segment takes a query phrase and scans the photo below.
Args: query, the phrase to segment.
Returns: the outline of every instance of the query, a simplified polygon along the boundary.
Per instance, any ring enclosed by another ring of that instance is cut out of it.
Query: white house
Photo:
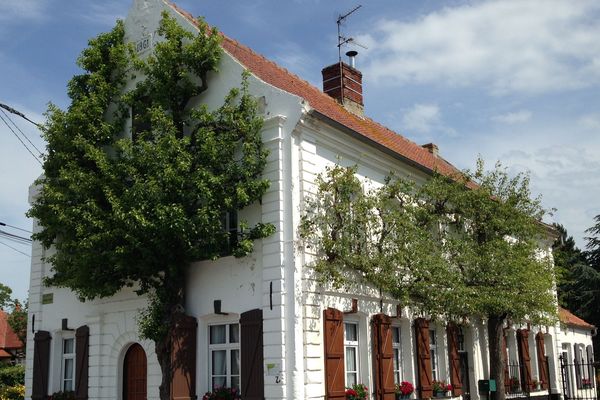
[[[265,121],[262,137],[271,154],[264,174],[272,183],[262,202],[240,212],[249,221],[275,224],[276,233],[256,244],[255,252],[243,260],[230,257],[194,263],[189,270],[186,313],[190,317],[179,326],[187,334],[187,370],[176,371],[173,398],[192,399],[217,386],[240,387],[244,399],[345,399],[344,388],[354,383],[366,383],[373,399],[394,399],[394,382],[411,381],[417,389],[412,398],[431,398],[431,380],[444,380],[454,386],[452,397],[479,400],[478,381],[489,377],[486,324],[476,319],[461,327],[414,318],[410,311],[368,286],[349,294],[319,286],[309,265],[311,256],[297,247],[297,229],[306,196],[314,192],[314,178],[329,164],[357,165],[359,175],[381,183],[390,170],[424,182],[435,169],[448,173],[456,169],[440,156],[436,145],[419,146],[362,115],[362,74],[346,63],[331,65],[323,70],[325,93],[232,39],[225,37],[222,44],[224,52],[218,72],[209,76],[208,89],[198,101],[217,107],[231,87],[238,86],[244,69],[251,73],[250,90],[263,104]],[[110,298],[81,303],[69,290],[42,286],[42,278],[50,273],[50,266],[40,260],[45,255],[39,243],[33,243],[26,367],[26,398],[41,399],[57,391],[74,390],[78,399],[157,399],[160,374],[153,343],[139,338],[136,317],[147,301],[127,289]],[[562,391],[558,358],[567,336],[559,325],[547,327],[506,327],[506,345],[509,363],[517,365],[518,389],[531,388],[531,397],[558,396]],[[125,22],[127,40],[135,44],[140,54],[151,52],[162,10],[166,10],[188,29],[196,29],[193,18],[166,0],[136,0]],[[29,201],[36,196],[36,188],[32,187]],[[538,389],[532,378],[542,381]],[[590,341],[577,340],[587,346]]]

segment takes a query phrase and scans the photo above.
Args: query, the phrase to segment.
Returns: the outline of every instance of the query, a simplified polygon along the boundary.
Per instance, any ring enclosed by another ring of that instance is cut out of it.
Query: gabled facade
[[[407,380],[417,387],[412,399],[433,397],[433,380],[450,382],[454,387],[448,397],[479,400],[478,380],[488,378],[487,334],[484,322],[474,319],[462,326],[429,321],[365,285],[350,294],[318,285],[313,269],[309,267],[312,255],[298,247],[298,228],[306,197],[314,193],[314,178],[330,164],[357,165],[359,176],[381,184],[390,171],[424,182],[435,168],[445,174],[456,170],[438,154],[436,145],[420,146],[359,114],[363,100],[355,68],[345,64],[324,70],[324,84],[337,100],[226,36],[222,44],[224,52],[218,73],[209,76],[208,89],[197,101],[217,107],[231,87],[239,86],[243,70],[250,71],[250,92],[261,100],[264,116],[263,141],[270,154],[264,175],[272,184],[260,203],[241,211],[240,217],[253,222],[273,223],[277,233],[255,244],[255,252],[242,260],[229,257],[192,264],[187,281],[186,318],[178,325],[175,354],[181,354],[184,367],[174,370],[173,399],[192,399],[216,386],[239,387],[243,399],[345,399],[345,387],[358,383],[366,384],[373,399],[395,399],[394,384]],[[69,290],[42,286],[42,279],[51,272],[39,243],[33,243],[26,376],[27,398],[42,399],[56,391],[73,390],[79,399],[157,399],[160,372],[152,342],[140,339],[136,317],[147,301],[128,289],[110,298],[81,303]],[[525,390],[533,396],[558,396],[561,392],[557,334],[559,327],[506,327],[506,353],[510,364],[515,366],[518,392]],[[191,16],[165,0],[136,0],[125,22],[127,41],[135,44],[140,56],[152,51],[162,10],[166,10],[188,29],[197,29]],[[348,71],[339,77],[342,88],[336,89],[336,67]],[[545,383],[533,388],[533,376]],[[36,197],[36,187],[31,187],[30,200]],[[550,242],[541,250],[550,252]]]

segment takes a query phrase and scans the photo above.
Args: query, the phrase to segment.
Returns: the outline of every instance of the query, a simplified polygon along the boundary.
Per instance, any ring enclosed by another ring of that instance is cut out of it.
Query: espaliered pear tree
[[[184,312],[186,273],[191,262],[216,258],[228,252],[240,257],[253,251],[253,240],[271,235],[272,225],[242,226],[234,239],[225,231],[222,221],[226,215],[258,201],[268,188],[269,182],[261,177],[268,153],[262,147],[260,132],[262,123],[244,77],[240,89],[232,90],[218,109],[210,111],[203,105],[196,107],[198,96],[207,89],[207,76],[215,71],[221,56],[220,35],[200,20],[198,33],[192,34],[164,12],[158,32],[161,38],[147,58],[138,60],[125,42],[122,21],[110,32],[91,40],[77,62],[84,72],[74,77],[67,86],[71,104],[65,112],[52,104],[48,109],[44,136],[48,143],[43,176],[38,182],[40,193],[28,214],[39,221],[42,230],[34,236],[47,248],[54,247],[57,251],[46,259],[52,264],[53,275],[45,280],[45,284],[70,288],[83,300],[112,296],[126,286],[149,297],[149,306],[139,321],[141,334],[153,340],[162,372],[160,399],[169,399],[171,374],[171,330],[179,314]],[[134,112],[134,141],[128,134],[130,109]],[[132,79],[139,80],[134,89],[126,91],[126,82]]]
[[[308,200],[300,231],[308,250],[315,255],[315,269],[324,282],[331,282],[337,287],[357,282],[369,284],[417,311],[425,312],[434,318],[459,321],[466,317],[478,317],[487,321],[490,357],[490,376],[498,382],[497,399],[504,399],[504,374],[502,350],[502,329],[506,321],[542,323],[555,319],[554,274],[552,263],[541,250],[549,237],[540,221],[545,213],[538,198],[531,198],[528,175],[521,175],[511,178],[499,163],[493,171],[484,171],[483,161],[479,161],[475,172],[466,172],[449,177],[435,173],[425,184],[417,186],[409,180],[390,176],[380,188],[366,191],[356,175],[356,168],[331,167],[318,177],[315,196]]]
[[[556,319],[555,274],[549,251],[549,245],[552,241],[548,228],[540,221],[547,211],[542,207],[540,198],[533,198],[530,191],[528,174],[521,174],[511,177],[506,169],[499,162],[492,171],[485,171],[483,161],[479,160],[475,172],[468,171],[451,179],[437,174],[422,188],[421,197],[429,207],[429,213],[442,226],[444,249],[447,261],[460,277],[460,299],[466,306],[463,313],[459,302],[450,311],[459,316],[477,315],[487,321],[490,364],[490,378],[496,380],[498,390],[495,394],[495,400],[503,400],[505,396],[504,385],[503,329],[506,322],[541,324],[552,322]]]

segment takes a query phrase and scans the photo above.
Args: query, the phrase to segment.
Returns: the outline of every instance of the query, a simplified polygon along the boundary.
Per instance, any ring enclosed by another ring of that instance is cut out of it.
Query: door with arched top
[[[145,352],[142,347],[142,346],[136,343],[130,346],[125,355],[123,373],[123,400],[147,400],[147,361]]]

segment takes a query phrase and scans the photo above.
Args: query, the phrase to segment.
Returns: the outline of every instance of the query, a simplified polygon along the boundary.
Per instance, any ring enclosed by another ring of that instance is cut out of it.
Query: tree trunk
[[[172,354],[173,342],[173,332],[177,318],[177,314],[184,313],[185,295],[185,284],[182,277],[174,276],[172,274],[165,277],[169,287],[162,287],[163,298],[162,303],[162,318],[163,324],[167,327],[162,337],[155,339],[155,351],[161,370],[161,383],[159,387],[159,395],[161,400],[170,400],[171,396],[171,384],[173,376]]]
[[[505,400],[505,391],[504,372],[506,360],[504,359],[502,342],[503,340],[503,330],[505,315],[494,315],[488,317],[488,333],[489,351],[490,373],[490,379],[496,380],[496,392],[491,392],[491,400]]]
[[[155,341],[155,351],[161,369],[162,379],[159,388],[159,395],[161,400],[169,400],[170,396],[170,386],[172,378],[171,373],[172,370],[171,365],[171,338],[168,334],[161,340]]]

